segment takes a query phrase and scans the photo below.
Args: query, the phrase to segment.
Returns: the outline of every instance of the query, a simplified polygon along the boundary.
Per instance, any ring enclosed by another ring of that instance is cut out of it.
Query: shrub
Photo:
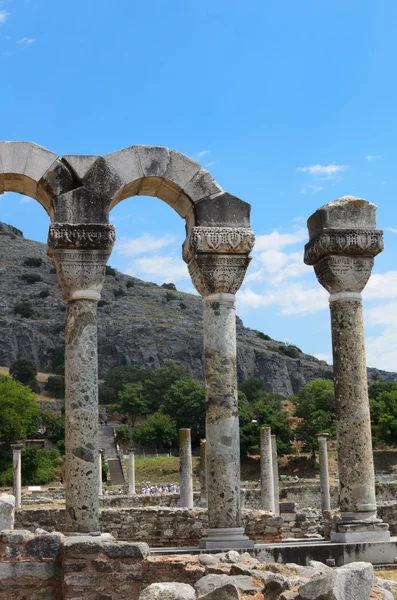
[[[292,358],[298,358],[301,353],[301,351],[298,347],[291,345],[287,345],[283,346],[279,346],[277,349],[278,352]]]
[[[29,257],[24,261],[24,263],[23,264],[28,267],[32,267],[34,268],[39,267],[43,264],[43,260],[41,258]]]
[[[177,299],[177,296],[171,292],[169,290],[166,294],[166,301],[169,302],[173,300]]]
[[[187,308],[187,305],[185,303],[181,302],[180,301],[179,307],[183,310]]]
[[[115,393],[114,389],[110,387],[104,383],[100,383],[98,389],[99,404],[107,405],[113,403],[117,397],[117,393]]]
[[[106,267],[106,275],[108,275],[114,277],[115,277],[117,272],[116,271],[115,269],[108,265]]]
[[[114,295],[116,299],[120,297],[126,296],[126,294],[125,290],[119,287],[119,288],[113,291]]]
[[[39,292],[38,297],[42,299],[47,298],[49,295],[50,297],[50,291],[47,289],[43,289],[43,290]]]
[[[26,301],[24,301],[17,303],[14,307],[14,313],[19,315],[24,318],[31,318],[34,316],[34,312],[32,308]]]
[[[163,283],[161,287],[162,287],[169,290],[176,291],[177,291],[177,289],[174,283]]]
[[[26,273],[22,275],[21,274],[21,279],[27,283],[30,284],[38,283],[36,282],[42,281],[42,279],[41,275],[34,273]]]
[[[271,339],[272,338],[268,335],[258,331],[256,336],[263,340],[270,341]]]
[[[130,281],[127,281],[126,285],[127,289],[134,287],[135,285],[133,280],[128,280]]]
[[[58,346],[51,350],[51,355],[52,371],[58,374],[63,374],[64,370],[65,352],[65,348],[63,344],[62,346]]]
[[[56,476],[56,468],[59,463],[59,451],[56,449],[48,450],[28,445],[22,453],[22,483],[25,485],[40,485],[45,484],[54,480]]]
[[[58,399],[65,397],[65,381],[63,376],[59,375],[52,375],[48,377],[48,380],[45,386],[45,390],[51,394],[54,397]]]
[[[115,438],[118,444],[122,445],[123,446],[127,446],[132,439],[132,437],[133,433],[131,428],[125,425],[116,428],[115,433]]]
[[[99,308],[100,307],[105,306],[109,304],[110,303],[105,300],[101,299],[102,300],[99,300],[97,304]]]
[[[35,363],[33,360],[25,358],[21,358],[14,361],[10,367],[9,372],[13,379],[25,385],[35,378],[37,374],[37,368]]]

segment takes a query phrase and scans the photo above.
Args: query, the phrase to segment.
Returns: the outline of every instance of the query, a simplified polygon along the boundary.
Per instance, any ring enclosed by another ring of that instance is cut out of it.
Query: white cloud
[[[380,274],[373,274],[370,278],[366,286],[363,291],[363,296],[365,300],[377,300],[397,298],[397,271],[390,271]]]
[[[308,238],[307,230],[304,228],[299,228],[292,232],[284,233],[280,233],[277,229],[270,234],[260,235],[256,236],[256,240],[254,248],[255,251],[272,250],[277,250],[289,245],[296,244]]]
[[[244,312],[250,309],[265,308],[271,305],[277,305],[279,315],[299,315],[312,314],[328,307],[328,295],[326,291],[318,285],[317,287],[310,287],[306,284],[302,282],[287,282],[279,286],[269,289],[262,293],[258,293],[249,288],[243,288],[239,293],[237,297],[238,308]]]
[[[119,242],[116,243],[116,250],[120,255],[129,256],[154,252],[172,244],[175,242],[175,238],[170,235],[167,235],[161,238],[156,237],[149,234],[144,234],[135,239],[122,238]]]
[[[22,195],[21,194],[20,204],[29,203],[34,201],[34,199],[30,197]]]
[[[37,41],[35,40],[37,39],[33,38],[24,37],[17,41],[17,44],[21,45],[25,47],[31,45]]]
[[[396,234],[397,232],[397,228],[387,227],[383,229],[385,229],[386,230]]]
[[[5,11],[0,11],[0,25],[5,23],[9,15],[9,13]]]
[[[366,158],[367,161],[373,161],[378,160],[383,158],[383,155],[367,155]]]
[[[150,257],[144,257],[136,259],[124,272],[130,275],[159,283],[168,282],[173,282],[191,278],[190,277],[187,266],[181,258],[174,257],[174,256],[155,255]]]
[[[297,172],[304,173],[308,173],[313,176],[322,179],[330,179],[334,177],[338,174],[348,169],[348,166],[342,165],[338,165],[334,164],[326,165],[314,164],[316,165],[311,165],[297,168]]]
[[[197,153],[196,152],[196,157],[200,158],[210,153],[210,150],[203,150],[201,151]]]

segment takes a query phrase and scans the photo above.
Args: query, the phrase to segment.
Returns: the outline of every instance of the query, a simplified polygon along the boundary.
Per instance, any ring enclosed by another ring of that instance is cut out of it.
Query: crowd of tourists
[[[141,495],[151,495],[166,494],[170,493],[172,494],[176,493],[180,493],[180,486],[173,484],[168,484],[170,485],[158,486],[157,485],[153,486],[141,487]]]

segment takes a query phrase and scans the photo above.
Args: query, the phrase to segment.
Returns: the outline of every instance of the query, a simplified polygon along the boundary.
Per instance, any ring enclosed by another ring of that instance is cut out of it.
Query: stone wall
[[[208,527],[208,515],[206,509],[199,508],[187,509],[182,508],[144,507],[136,508],[113,508],[100,511],[100,522],[101,530],[109,533],[119,540],[134,540],[134,542],[146,542],[153,547],[186,546],[196,546]],[[244,510],[242,516],[242,523],[248,536],[257,543],[271,543],[280,541],[282,537],[282,519],[262,511]],[[64,509],[56,508],[31,508],[16,510],[15,515],[15,527],[34,531],[39,528],[49,531],[65,531],[65,514]]]

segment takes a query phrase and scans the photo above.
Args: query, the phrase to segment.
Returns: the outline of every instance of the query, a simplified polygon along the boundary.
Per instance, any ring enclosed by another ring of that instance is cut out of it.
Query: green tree
[[[121,444],[123,446],[127,446],[132,439],[132,437],[133,433],[131,428],[127,426],[123,425],[116,428],[115,432],[115,436],[117,443]]]
[[[17,381],[23,384],[23,385],[27,385],[35,379],[37,374],[37,368],[35,363],[32,359],[21,358],[14,361],[10,367],[9,372],[12,377]]]
[[[135,429],[133,436],[134,441],[142,447],[153,448],[171,448],[176,441],[176,429],[175,422],[167,415],[160,412],[157,412],[150,416],[149,416],[147,420]]]
[[[105,377],[104,382],[107,387],[113,389],[115,398],[117,398],[119,393],[121,392],[125,384],[143,382],[150,372],[150,371],[140,369],[130,366],[119,366],[110,370]]]
[[[106,405],[115,403],[117,397],[113,388],[110,387],[104,383],[100,383],[98,387],[98,393],[99,403],[103,405]]]
[[[59,416],[51,410],[41,410],[41,419],[46,428],[46,434],[49,438],[54,444],[58,444],[58,442],[64,442],[65,436],[65,420],[64,416]]]
[[[173,361],[167,361],[165,366],[151,371],[146,372],[147,376],[144,382],[144,393],[147,400],[150,404],[151,409],[155,412],[160,408],[168,391],[178,380],[186,378],[188,376],[188,372],[180,365]]]
[[[245,393],[239,390],[238,395],[239,422],[240,428],[240,451],[241,457],[246,457],[253,448],[258,446],[258,424],[254,422],[254,414],[252,406]]]
[[[51,369],[53,373],[63,374],[59,371],[59,367],[64,370],[65,354],[65,349],[64,345],[60,345],[62,346],[57,346],[53,349],[52,349],[50,357],[51,361]]]
[[[334,388],[333,381],[320,379],[311,381],[294,396],[291,399],[295,406],[295,414],[300,420],[295,432],[296,438],[302,442],[302,450],[306,452],[310,452],[314,462],[318,445],[317,434],[325,432],[333,436],[335,435],[335,409]]]
[[[4,376],[0,376],[0,439],[9,442],[22,439],[26,439],[35,433],[40,419],[40,412],[35,395],[29,388],[22,385],[10,377]]]
[[[120,412],[128,415],[130,419],[132,427],[134,427],[137,416],[143,416],[149,413],[150,411],[149,405],[144,396],[142,383],[129,383],[124,385],[122,391],[119,392],[118,399],[120,407]]]
[[[176,429],[185,428],[191,428],[192,444],[196,446],[205,435],[205,409],[206,403],[205,390],[204,386],[191,376],[188,376],[175,382],[164,396],[164,401],[161,407],[161,411],[166,414],[175,421]]]
[[[56,476],[56,468],[59,462],[59,453],[57,449],[48,450],[31,446],[27,446],[22,453],[22,482],[25,486],[29,484],[36,485],[41,485],[53,481]]]
[[[253,398],[253,407],[254,417],[257,421],[259,426],[266,425],[271,427],[272,434],[276,435],[277,441],[277,448],[279,455],[290,454],[295,450],[292,441],[294,436],[291,425],[289,416],[282,408],[281,402],[283,398],[277,394],[258,391]],[[259,430],[257,435],[259,436]]]
[[[45,385],[45,389],[49,394],[58,399],[65,398],[65,378],[60,375],[50,375]]]
[[[251,403],[254,401],[254,398],[257,393],[260,392],[266,393],[266,389],[263,381],[257,378],[250,378],[243,381],[239,387],[239,390],[244,393],[247,400]]]
[[[369,387],[369,394],[371,414],[372,434],[375,443],[381,443],[393,446],[397,445],[397,384],[390,382],[376,382]]]

